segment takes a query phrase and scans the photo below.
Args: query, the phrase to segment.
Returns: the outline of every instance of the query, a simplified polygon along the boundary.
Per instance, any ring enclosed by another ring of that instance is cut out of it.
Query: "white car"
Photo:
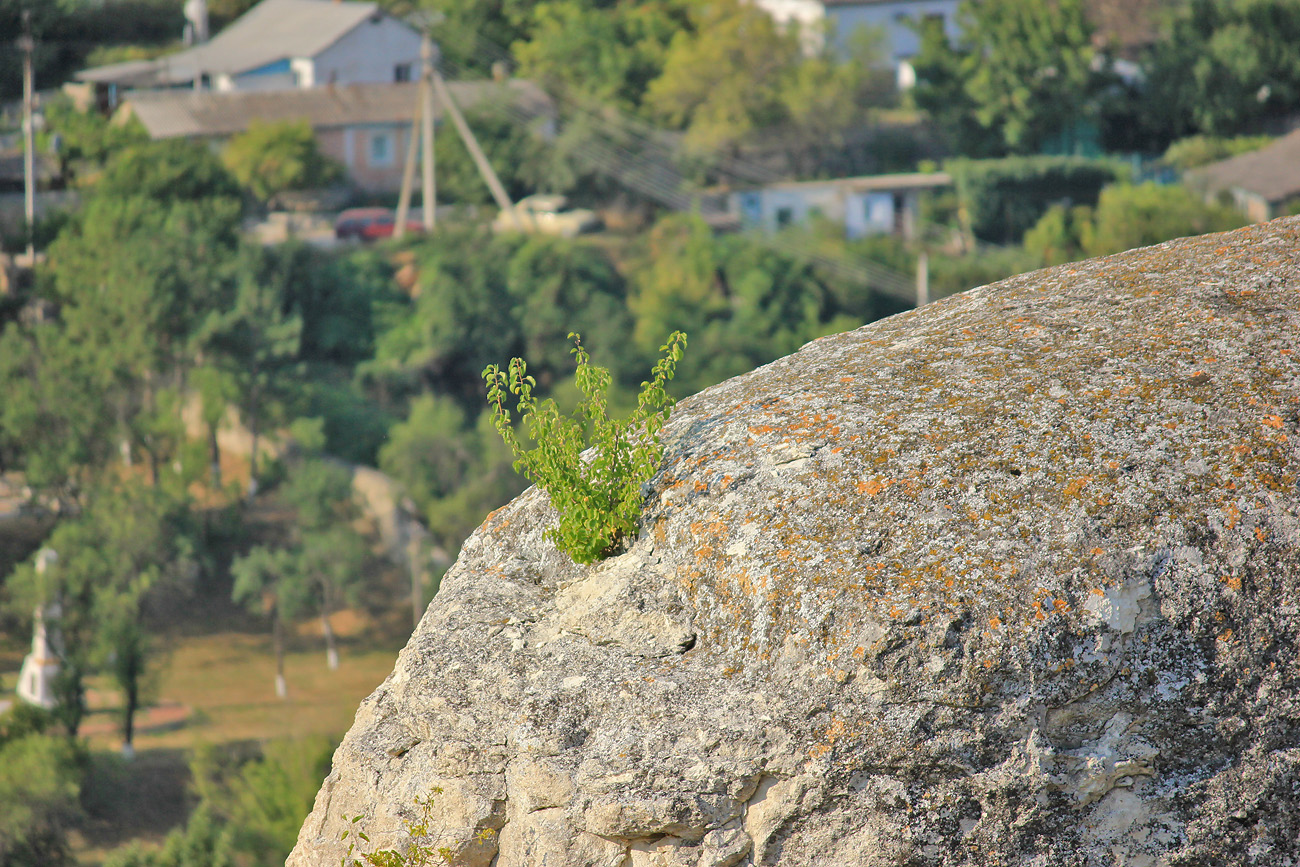
[[[535,194],[522,199],[513,206],[518,219],[518,224],[503,210],[493,222],[493,230],[499,232],[522,230],[526,232],[548,234],[569,238],[585,233],[599,230],[602,225],[601,219],[590,209],[570,209],[565,196],[556,194]]]

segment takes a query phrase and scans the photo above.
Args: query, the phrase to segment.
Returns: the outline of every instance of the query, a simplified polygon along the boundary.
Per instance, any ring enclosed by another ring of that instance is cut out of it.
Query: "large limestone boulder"
[[[1288,220],[1025,275],[831,338],[683,402],[666,430],[667,457],[648,489],[641,536],[625,555],[578,568],[541,538],[554,513],[536,489],[492,515],[467,544],[390,676],[361,707],[288,864],[338,865],[344,828],[365,829],[376,847],[405,845],[402,823],[434,788],[434,824],[463,863],[498,867],[962,864],[1121,865],[1296,864],[1300,859],[1300,522],[1297,498],[1300,391],[1300,221]]]

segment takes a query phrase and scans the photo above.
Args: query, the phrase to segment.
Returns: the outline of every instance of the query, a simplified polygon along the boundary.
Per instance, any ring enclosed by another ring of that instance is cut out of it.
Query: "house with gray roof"
[[[155,60],[126,62],[84,70],[74,76],[80,81],[110,92],[107,104],[116,105],[123,91],[180,88],[226,92],[266,91],[325,86],[406,82],[418,78],[421,36],[415,29],[384,11],[376,2],[350,2],[346,0],[263,0],[206,43]]]
[[[1263,222],[1288,213],[1300,203],[1300,128],[1261,149],[1245,153],[1186,172],[1183,178],[1185,184],[1211,201],[1229,197],[1236,207],[1256,222]]]
[[[124,123],[133,118],[141,123],[152,139],[184,138],[218,143],[248,128],[253,121],[305,120],[313,128],[321,151],[342,164],[351,182],[358,188],[374,192],[395,192],[400,186],[402,167],[417,102],[418,83],[407,82],[274,90],[229,91],[225,92],[182,90],[131,93],[114,115],[114,123]],[[538,134],[553,134],[554,112],[550,98],[533,83],[521,80],[501,81],[452,81],[446,86],[462,111],[493,101],[508,102],[511,115],[535,124]],[[442,123],[444,106],[435,100],[434,126]]]

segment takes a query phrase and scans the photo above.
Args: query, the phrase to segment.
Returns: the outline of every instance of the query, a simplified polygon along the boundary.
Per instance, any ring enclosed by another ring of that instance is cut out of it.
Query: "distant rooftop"
[[[252,120],[271,121],[305,119],[315,129],[412,121],[418,83],[386,83],[265,91],[243,91],[223,92],[180,90],[132,93],[124,102],[119,114],[137,117],[153,139],[223,137],[244,131]],[[448,87],[459,106],[465,108],[497,98],[509,98],[514,106],[532,116],[545,116],[551,112],[551,102],[544,92],[533,83],[521,80],[502,82],[484,81],[448,82]],[[435,104],[435,118],[441,117],[441,105]]]
[[[288,58],[314,57],[366,20],[385,15],[376,2],[345,2],[341,0],[263,0],[204,44],[150,61],[133,61],[88,69],[77,73],[76,78],[82,81],[144,87],[181,85],[193,81],[201,75],[238,74],[261,68]]]
[[[1239,155],[1189,171],[1185,176],[1188,183],[1209,192],[1238,189],[1251,193],[1272,204],[1277,204],[1300,195],[1300,130],[1296,130],[1261,149]]]
[[[774,190],[791,190],[839,187],[851,192],[896,191],[930,189],[952,186],[952,180],[949,174],[943,172],[911,173],[888,174],[805,181],[788,181],[769,184],[764,188]]]

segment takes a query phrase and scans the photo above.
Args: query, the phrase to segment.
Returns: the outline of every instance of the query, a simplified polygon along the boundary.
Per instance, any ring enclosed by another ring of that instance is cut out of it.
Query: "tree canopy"
[[[1097,100],[1103,80],[1094,68],[1095,50],[1083,0],[1060,0],[1048,4],[1037,0],[964,0],[959,9],[962,33],[957,45],[950,44],[937,20],[922,21],[922,49],[913,62],[919,80],[914,95],[917,105],[928,110],[944,126],[958,152],[974,156],[1035,152],[1049,139],[1077,123],[1098,116]]]
[[[312,129],[305,119],[270,122],[253,119],[246,130],[232,137],[222,150],[222,161],[231,174],[261,202],[270,202],[280,193],[326,186],[341,177],[342,167],[321,152]]]

